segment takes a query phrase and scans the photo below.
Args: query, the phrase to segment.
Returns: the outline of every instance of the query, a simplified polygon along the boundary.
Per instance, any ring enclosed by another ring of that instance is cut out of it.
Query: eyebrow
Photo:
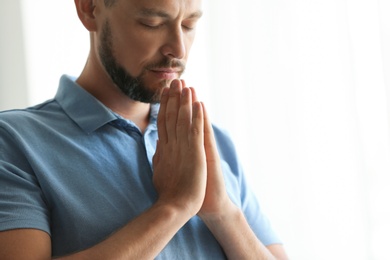
[[[147,17],[159,17],[167,19],[172,17],[171,16],[171,15],[164,11],[152,8],[144,8],[140,10],[140,15]],[[200,18],[202,15],[203,14],[202,11],[197,11],[193,13],[188,17],[186,19]]]
[[[191,14],[188,18],[192,19],[193,18],[201,18],[203,14],[203,12],[199,10],[200,11],[197,11]]]

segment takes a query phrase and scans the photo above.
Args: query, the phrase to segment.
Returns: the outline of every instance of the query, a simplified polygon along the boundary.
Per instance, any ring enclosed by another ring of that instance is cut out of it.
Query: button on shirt
[[[158,197],[152,182],[152,163],[157,137],[156,121],[159,105],[151,105],[150,122],[146,130],[143,134],[134,123],[115,114],[82,88],[75,83],[74,78],[63,75],[55,98],[39,105],[28,109],[0,112],[0,231],[23,228],[31,228],[45,231],[51,236],[53,256],[60,256],[86,249],[104,240],[117,230],[152,206]],[[237,159],[233,145],[227,134],[214,126],[215,135],[220,153],[226,186],[230,197],[243,211],[252,228],[262,242],[266,245],[280,242],[260,208],[254,195],[249,188]],[[225,255],[218,243],[199,217],[195,216],[182,227],[156,259],[224,259]]]

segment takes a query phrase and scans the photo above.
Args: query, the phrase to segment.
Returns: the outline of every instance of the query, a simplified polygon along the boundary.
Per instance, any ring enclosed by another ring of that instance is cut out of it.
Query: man
[[[91,50],[85,67],[78,79],[62,76],[56,98],[26,110],[3,112],[0,117],[0,259],[48,259],[55,257],[67,259],[241,259],[287,259],[284,250],[259,208],[253,194],[249,189],[236,158],[231,141],[221,130],[212,126],[204,106],[197,98],[194,88],[188,88],[180,77],[184,70],[189,50],[195,37],[195,26],[201,14],[201,0],[75,0],[78,15],[85,28],[90,32]]]

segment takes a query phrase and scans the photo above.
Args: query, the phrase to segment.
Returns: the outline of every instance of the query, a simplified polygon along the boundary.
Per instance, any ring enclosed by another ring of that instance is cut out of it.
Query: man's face
[[[120,88],[122,92],[132,99],[143,102],[152,103],[159,101],[162,88],[169,86],[172,80],[180,77],[184,71],[189,51],[194,39],[196,24],[201,14],[201,0],[196,0],[118,0],[113,6],[105,9],[106,14],[100,24],[98,51],[101,62],[114,83]]]

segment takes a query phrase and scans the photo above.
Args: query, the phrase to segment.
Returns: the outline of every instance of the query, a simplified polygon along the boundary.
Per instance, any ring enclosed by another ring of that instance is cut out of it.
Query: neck
[[[139,127],[143,133],[149,122],[150,104],[134,101],[124,94],[121,91],[111,80],[107,73],[101,69],[93,68],[94,62],[88,61],[83,71],[77,80],[77,83],[91,94],[106,106],[123,117],[132,121]]]

